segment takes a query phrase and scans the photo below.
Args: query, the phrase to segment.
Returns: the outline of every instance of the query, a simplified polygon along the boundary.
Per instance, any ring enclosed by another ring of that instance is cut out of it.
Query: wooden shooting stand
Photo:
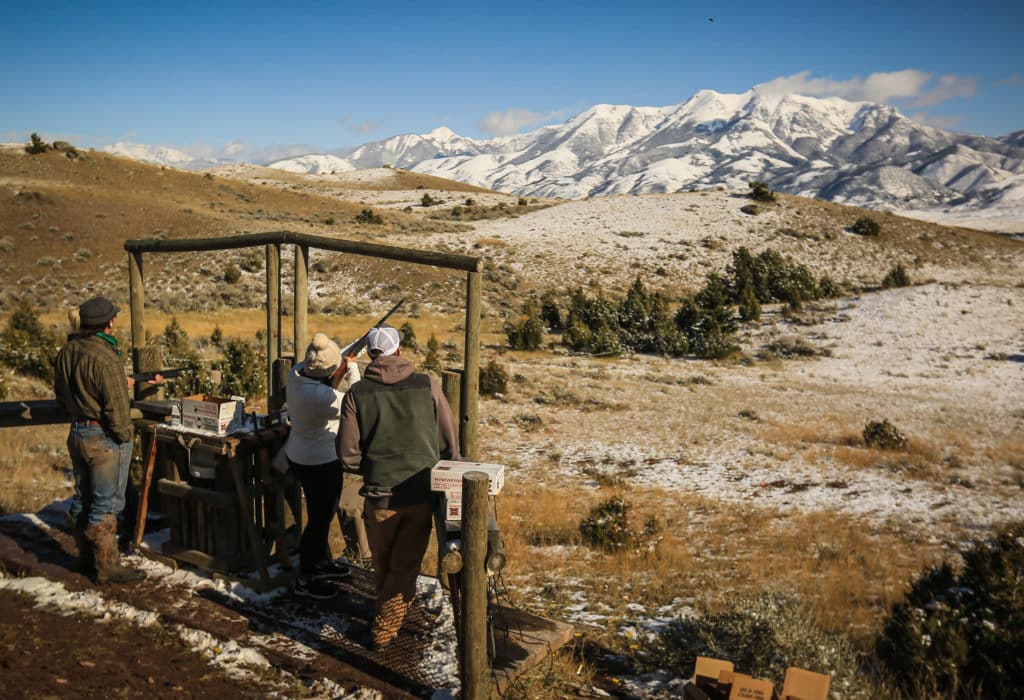
[[[159,427],[155,429],[161,457],[154,459],[162,466],[158,489],[171,520],[172,539],[164,545],[164,554],[201,568],[222,571],[254,566],[259,570],[261,586],[270,586],[266,563],[272,547],[286,564],[289,544],[283,532],[284,501],[290,501],[269,469],[269,456],[285,441],[287,430],[221,438],[189,435],[177,428]],[[145,343],[145,315],[144,254],[218,251],[263,246],[266,256],[266,338],[268,409],[276,412],[285,402],[285,380],[295,357],[282,356],[281,245],[294,247],[293,346],[298,354],[308,341],[308,280],[310,248],[432,266],[466,272],[465,363],[452,402],[458,422],[462,455],[472,460],[477,452],[480,326],[482,261],[477,257],[402,248],[289,232],[271,232],[219,238],[127,240],[131,318],[132,359],[135,372],[157,371],[163,367],[157,351]],[[201,479],[190,470],[192,449],[215,461],[213,478]],[[148,398],[153,386],[136,386],[136,399]]]
[[[226,574],[244,570],[256,570],[260,582],[254,588],[262,592],[287,583],[292,577],[288,550],[297,545],[302,526],[302,510],[297,485],[286,486],[282,477],[270,469],[270,455],[282,445],[287,435],[287,428],[281,425],[251,433],[220,437],[188,431],[177,426],[157,425],[153,428],[157,446],[157,471],[163,475],[156,483],[170,527],[170,538],[161,547],[162,554],[197,567]],[[274,579],[269,576],[267,562],[275,553],[286,572]],[[194,465],[202,454],[210,470],[197,476]],[[295,527],[285,528],[285,502],[290,504]]]
[[[202,568],[220,570],[255,566],[263,590],[279,583],[270,579],[266,563],[272,549],[287,561],[287,547],[282,528],[286,496],[269,467],[269,455],[285,438],[278,431],[258,431],[249,436],[212,437],[183,435],[180,431],[157,426],[153,442],[165,456],[151,461],[163,463],[165,476],[157,482],[171,521],[171,539],[162,547],[165,554]],[[461,374],[448,372],[443,378],[444,388],[458,422],[462,458],[473,462],[477,457],[480,327],[483,260],[463,255],[409,249],[289,232],[271,232],[223,238],[127,240],[133,364],[136,372],[157,370],[161,367],[145,367],[145,346],[143,254],[157,253],[200,252],[264,246],[266,254],[266,337],[268,408],[272,413],[284,405],[284,381],[293,358],[282,356],[281,246],[292,245],[294,254],[293,339],[296,355],[308,341],[308,273],[310,248],[444,268],[466,272],[466,300],[464,362]],[[465,489],[468,504],[462,527],[465,564],[454,603],[459,606],[459,651],[463,699],[486,698],[493,685],[506,689],[513,679],[571,637],[571,627],[505,608],[493,609],[493,619],[488,621],[487,578],[484,561],[487,547],[486,474],[474,473],[483,477],[482,492],[478,479]],[[214,456],[214,472],[205,479],[193,474],[190,453],[197,449]],[[487,633],[489,626],[494,668],[489,672]]]

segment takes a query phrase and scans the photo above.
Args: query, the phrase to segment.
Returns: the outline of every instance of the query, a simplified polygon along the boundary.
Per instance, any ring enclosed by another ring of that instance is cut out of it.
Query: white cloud
[[[514,135],[524,128],[540,125],[547,121],[564,117],[566,110],[559,110],[546,114],[538,113],[523,109],[514,108],[501,112],[490,112],[481,120],[480,127],[482,131],[494,137]]]
[[[873,73],[865,77],[857,76],[846,80],[812,77],[810,71],[804,71],[788,76],[780,77],[756,86],[754,90],[770,94],[793,93],[819,97],[834,96],[851,100],[887,103],[905,101],[912,107],[932,106],[957,97],[973,97],[977,88],[976,79],[949,74],[937,78],[932,74],[914,68],[898,71]]]
[[[938,79],[937,84],[909,103],[913,107],[919,107],[932,106],[956,98],[972,98],[977,92],[977,81],[973,78],[969,78],[953,75],[943,75]]]
[[[125,154],[135,157],[156,162],[167,162],[184,167],[205,167],[214,163],[246,162],[255,163],[268,163],[300,155],[324,152],[321,147],[305,144],[275,144],[258,148],[238,139],[218,147],[201,142],[181,147],[164,144],[144,144],[127,141],[121,141],[98,149],[109,152]]]
[[[954,130],[965,121],[965,117],[956,115],[944,116],[931,115],[924,112],[919,112],[907,115],[911,119],[917,122],[930,125],[939,128],[947,130]]]
[[[351,123],[353,118],[351,114],[346,114],[338,119],[338,123],[344,126],[353,133],[363,135],[375,131],[381,126],[381,122],[373,120],[364,120],[363,122],[356,124]]]

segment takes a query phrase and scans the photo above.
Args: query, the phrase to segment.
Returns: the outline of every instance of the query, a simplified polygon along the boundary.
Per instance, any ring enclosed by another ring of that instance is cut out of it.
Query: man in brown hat
[[[95,297],[78,306],[79,331],[71,334],[55,360],[55,391],[58,401],[73,418],[67,442],[73,466],[75,490],[67,520],[79,550],[80,566],[86,574],[94,575],[98,583],[135,581],[145,577],[142,572],[121,566],[116,540],[116,517],[123,508],[132,452],[133,427],[130,418],[129,386],[117,341],[112,335],[115,319],[120,309],[105,297]]]
[[[399,632],[415,593],[415,584],[430,537],[433,512],[430,472],[439,459],[461,460],[455,421],[437,380],[429,375],[415,372],[413,367],[401,354],[399,331],[388,325],[369,330],[366,350],[372,359],[361,380],[351,387],[342,400],[338,453],[347,469],[357,470],[363,476],[364,516],[373,561],[376,593],[376,613],[372,625],[370,647],[379,649],[389,644]]]

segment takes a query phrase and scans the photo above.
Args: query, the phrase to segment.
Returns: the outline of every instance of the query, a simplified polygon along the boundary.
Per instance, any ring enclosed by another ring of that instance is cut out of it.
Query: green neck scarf
[[[118,346],[118,342],[116,338],[103,332],[99,332],[95,334],[112,345],[116,352],[118,357],[121,357],[123,353]]]

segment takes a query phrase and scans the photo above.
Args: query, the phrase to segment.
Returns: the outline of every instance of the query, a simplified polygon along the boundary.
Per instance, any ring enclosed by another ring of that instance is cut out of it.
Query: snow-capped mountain
[[[281,160],[268,165],[270,167],[290,172],[300,173],[325,174],[347,172],[357,169],[350,160],[327,154],[313,154]]]
[[[169,147],[125,142],[118,142],[101,148],[104,152],[137,160],[184,168],[188,167],[194,161],[193,157],[180,150]]]
[[[597,105],[568,121],[518,136],[489,140],[464,139],[444,127],[423,135],[405,134],[338,154],[358,168],[395,166],[522,195],[570,198],[629,193],[666,192],[721,185],[744,190],[751,180],[761,180],[777,191],[877,208],[921,209],[938,207],[979,208],[1019,205],[1024,201],[1024,131],[999,139],[956,133],[915,122],[889,106],[841,99],[768,94],[755,90],[740,94],[723,94],[705,89],[679,105],[664,107]],[[296,169],[296,158],[272,166]]]
[[[160,165],[165,165],[188,170],[199,170],[238,161],[229,156],[215,157],[198,157],[181,150],[166,146],[128,142],[117,142],[99,149],[111,154]]]

